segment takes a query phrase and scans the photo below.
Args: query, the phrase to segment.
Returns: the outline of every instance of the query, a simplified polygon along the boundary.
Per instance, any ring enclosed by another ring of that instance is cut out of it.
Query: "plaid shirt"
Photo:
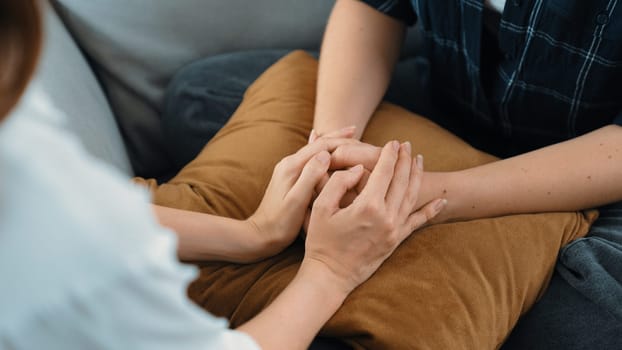
[[[508,0],[500,24],[495,49],[501,55],[490,65],[482,54],[482,48],[490,44],[483,41],[484,0],[363,0],[368,4],[380,11],[412,25],[418,20],[423,30],[424,54],[430,60],[430,87],[432,102],[463,125],[469,125],[481,136],[493,140],[500,156],[508,156],[528,151],[575,137],[611,123],[622,125],[622,0]],[[490,76],[489,88],[483,88],[482,77],[485,72]]]

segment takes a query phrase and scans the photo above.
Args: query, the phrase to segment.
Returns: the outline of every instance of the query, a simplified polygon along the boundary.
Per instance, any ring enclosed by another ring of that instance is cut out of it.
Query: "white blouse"
[[[245,334],[228,329],[226,320],[213,318],[186,298],[186,286],[197,274],[196,268],[179,264],[176,257],[176,239],[173,233],[159,226],[150,208],[147,194],[113,169],[91,158],[76,140],[59,126],[63,120],[41,93],[29,92],[26,112],[8,119],[0,127],[0,349],[41,349],[54,350],[91,349],[174,350],[223,349],[259,349],[253,340]]]

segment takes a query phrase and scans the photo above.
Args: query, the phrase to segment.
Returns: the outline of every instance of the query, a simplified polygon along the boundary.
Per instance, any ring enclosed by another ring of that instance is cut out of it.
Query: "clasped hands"
[[[295,240],[304,223],[306,230],[305,253],[303,264],[317,266],[329,272],[344,291],[348,292],[369,278],[373,273],[412,232],[424,225],[441,211],[447,202],[442,199],[436,199],[422,206],[417,202],[423,171],[423,157],[412,157],[410,144],[392,141],[380,148],[351,139],[354,128],[346,128],[318,138],[312,131],[309,144],[294,154],[286,157],[277,164],[263,199],[255,213],[246,221],[256,233],[266,240],[264,256],[271,256],[281,251]]]

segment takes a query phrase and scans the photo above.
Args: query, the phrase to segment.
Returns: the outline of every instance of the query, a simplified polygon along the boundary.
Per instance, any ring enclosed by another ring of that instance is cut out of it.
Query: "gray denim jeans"
[[[502,348],[506,350],[523,349],[565,349],[622,349],[622,202],[600,208],[601,215],[586,238],[575,241],[561,250],[557,267],[547,291],[541,300],[520,320]],[[227,121],[241,102],[246,89],[263,72],[288,51],[270,50],[236,53],[213,57],[196,62],[182,69],[173,80],[166,96],[162,121],[170,155],[179,168],[191,161]],[[427,61],[423,58],[412,58],[400,62],[396,69],[385,99],[431,119],[460,136],[466,132],[446,117],[437,113],[426,93],[429,78]]]

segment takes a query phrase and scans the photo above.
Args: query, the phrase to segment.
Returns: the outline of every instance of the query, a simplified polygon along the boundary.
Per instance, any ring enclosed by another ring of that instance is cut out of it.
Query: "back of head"
[[[0,121],[4,119],[18,101],[26,87],[35,69],[38,59],[41,43],[41,23],[38,0],[1,0],[0,5]]]

